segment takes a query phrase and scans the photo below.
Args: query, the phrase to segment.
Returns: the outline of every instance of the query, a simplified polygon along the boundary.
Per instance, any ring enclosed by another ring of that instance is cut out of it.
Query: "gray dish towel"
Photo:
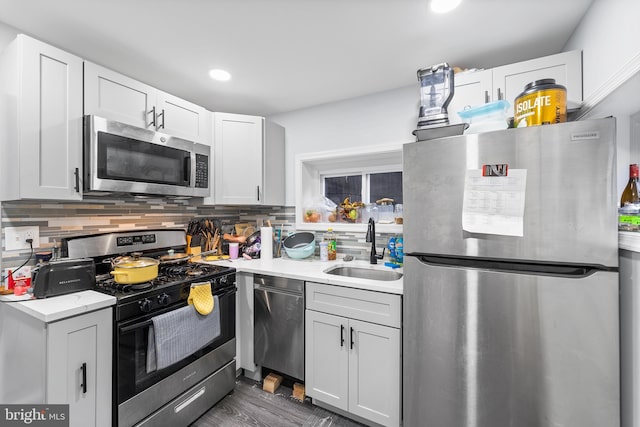
[[[146,369],[147,373],[162,369],[182,360],[208,344],[220,335],[221,331],[220,324],[220,313],[218,296],[214,296],[214,310],[209,314],[204,316],[199,314],[193,305],[189,305],[152,318],[152,324],[149,328],[148,335]]]

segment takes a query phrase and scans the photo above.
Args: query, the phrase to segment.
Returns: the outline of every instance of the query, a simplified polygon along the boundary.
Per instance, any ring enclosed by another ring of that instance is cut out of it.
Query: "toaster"
[[[94,259],[84,258],[79,259],[67,259],[52,261],[48,263],[38,265],[32,272],[32,282],[33,294],[35,298],[44,298],[61,295],[84,290],[94,289],[96,281],[96,271]]]

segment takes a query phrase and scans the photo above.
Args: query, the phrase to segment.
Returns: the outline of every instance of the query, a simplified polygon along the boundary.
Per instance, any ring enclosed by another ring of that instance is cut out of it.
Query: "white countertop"
[[[619,249],[623,249],[632,251],[636,252],[640,252],[640,232],[624,232],[622,231],[618,233],[619,239]]]
[[[275,258],[271,260],[256,259],[250,260],[242,259],[205,262],[205,263],[226,266],[232,265],[239,272],[269,275],[336,285],[388,293],[403,294],[403,278],[392,281],[384,281],[340,276],[326,273],[325,271],[333,267],[340,266],[356,267],[403,272],[403,268],[394,268],[387,267],[382,263],[373,266],[369,262],[362,260],[357,260],[346,262],[341,259],[333,261],[320,261],[317,257],[300,260],[285,258]]]
[[[0,304],[9,304],[13,307],[35,318],[47,323],[93,311],[115,305],[116,301],[115,297],[91,290],[88,290],[59,296],[41,299],[18,300],[19,297],[6,296],[2,298]]]

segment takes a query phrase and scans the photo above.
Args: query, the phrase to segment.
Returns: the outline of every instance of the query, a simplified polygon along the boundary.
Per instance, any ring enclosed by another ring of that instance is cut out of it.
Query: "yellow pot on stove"
[[[137,284],[147,282],[155,279],[158,275],[158,271],[159,261],[152,258],[140,257],[142,258],[130,259],[116,263],[111,273],[118,284]]]

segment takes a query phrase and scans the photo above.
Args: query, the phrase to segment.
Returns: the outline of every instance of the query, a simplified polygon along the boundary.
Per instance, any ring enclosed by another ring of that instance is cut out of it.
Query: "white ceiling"
[[[212,110],[261,115],[268,115],[415,84],[417,69],[446,61],[459,67],[486,68],[560,52],[593,0],[463,0],[459,8],[447,15],[434,15],[425,0],[0,0],[0,21],[42,40]],[[225,83],[212,81],[207,75],[209,68],[224,68],[233,74],[232,80]]]

